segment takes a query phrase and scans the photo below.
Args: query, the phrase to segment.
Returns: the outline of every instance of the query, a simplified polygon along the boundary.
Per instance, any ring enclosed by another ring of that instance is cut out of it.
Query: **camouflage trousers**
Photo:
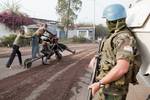
[[[101,91],[103,90],[101,88],[95,95],[92,100],[126,100],[126,95],[111,95],[105,94]]]

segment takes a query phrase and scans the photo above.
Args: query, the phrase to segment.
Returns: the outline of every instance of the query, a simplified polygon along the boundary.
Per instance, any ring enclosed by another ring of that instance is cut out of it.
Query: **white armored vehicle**
[[[140,45],[140,49],[142,56],[142,66],[140,70],[139,75],[143,80],[145,83],[145,85],[150,86],[150,0],[140,0],[136,1],[133,5],[132,3],[127,11],[128,12],[127,21],[128,26],[131,27],[132,30],[135,34],[138,39],[139,45]]]

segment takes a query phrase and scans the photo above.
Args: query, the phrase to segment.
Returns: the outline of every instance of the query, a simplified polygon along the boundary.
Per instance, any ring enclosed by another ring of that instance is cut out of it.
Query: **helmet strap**
[[[115,33],[116,32],[120,32],[119,31],[126,27],[125,19],[120,19],[122,20],[117,20]]]

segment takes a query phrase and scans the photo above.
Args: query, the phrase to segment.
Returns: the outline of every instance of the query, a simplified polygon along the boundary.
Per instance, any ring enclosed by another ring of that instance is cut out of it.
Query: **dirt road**
[[[77,54],[73,55],[71,53],[65,52],[63,54],[63,59],[59,62],[54,59],[50,60],[50,65],[42,65],[40,60],[33,63],[33,66],[29,69],[24,69],[17,66],[18,63],[17,60],[16,58],[12,66],[12,70],[10,70],[5,67],[5,63],[7,62],[8,58],[0,58],[0,100],[87,100],[87,96],[88,92],[87,88],[90,82],[91,72],[91,70],[87,67],[91,59],[95,53],[97,49],[96,48],[96,44],[79,44],[75,45],[70,45],[71,48],[77,50]],[[134,86],[130,85],[127,100],[150,100],[150,88],[144,85],[143,86],[144,81],[140,77],[140,84],[136,86]],[[23,56],[23,59],[27,58],[31,55],[25,55],[27,56]]]
[[[70,90],[74,87],[78,87],[76,82],[80,80],[80,77],[83,77],[86,72],[87,74],[86,67],[87,67],[90,60],[92,58],[96,51],[95,46],[92,46],[88,47],[88,46],[81,50],[81,51],[74,55],[68,55],[64,57],[63,58],[62,60],[58,62],[55,60],[50,61],[50,65],[41,65],[34,67],[30,69],[17,74],[9,77],[2,80],[0,80],[0,100],[70,100],[70,98],[75,94],[71,94],[74,93]],[[87,82],[87,86],[88,84],[88,83],[89,79]],[[84,48],[83,47],[79,47],[82,48]]]

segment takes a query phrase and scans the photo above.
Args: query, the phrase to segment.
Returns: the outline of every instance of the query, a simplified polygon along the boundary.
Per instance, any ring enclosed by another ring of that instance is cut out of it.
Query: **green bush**
[[[0,46],[5,47],[12,47],[14,41],[16,37],[16,34],[9,34],[11,35],[1,37],[0,40]],[[30,43],[31,39],[23,39],[19,42],[21,42],[21,46],[26,46],[30,45]]]
[[[74,36],[75,37],[71,38],[71,42],[84,43],[91,42],[91,41],[81,36],[80,37]]]
[[[13,45],[13,42],[16,37],[16,35],[15,34],[11,34],[8,36],[4,36],[0,38],[1,44],[1,46],[5,46],[10,47]]]
[[[58,41],[65,44],[72,43],[91,43],[92,41],[80,36],[80,37],[75,36],[71,38],[63,38]]]

